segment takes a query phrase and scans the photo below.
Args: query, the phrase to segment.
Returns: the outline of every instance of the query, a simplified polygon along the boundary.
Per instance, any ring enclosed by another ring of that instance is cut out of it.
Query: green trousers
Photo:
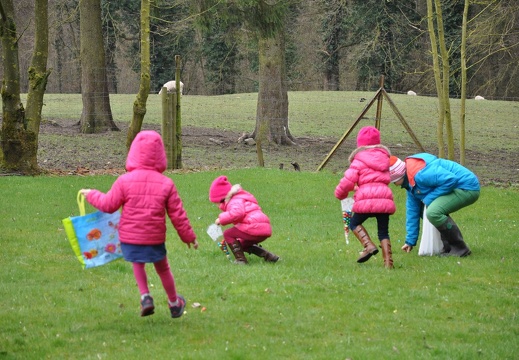
[[[434,200],[427,208],[427,217],[433,226],[439,227],[445,223],[449,214],[474,203],[479,198],[480,192],[479,190],[470,191],[468,190],[455,189],[454,191],[446,195],[441,196]]]

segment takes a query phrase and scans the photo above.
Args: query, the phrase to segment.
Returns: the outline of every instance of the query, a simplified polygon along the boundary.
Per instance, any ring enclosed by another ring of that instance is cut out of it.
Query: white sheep
[[[173,81],[169,81],[165,83],[161,89],[158,94],[161,94],[162,92],[162,88],[165,87],[167,88],[167,92],[170,93],[172,93],[176,91],[176,82],[174,79]],[[184,85],[180,80],[180,92],[181,96],[183,93],[183,89]]]
[[[417,94],[417,93],[411,90],[410,89],[407,93],[407,95],[414,96],[418,95]]]
[[[477,100],[484,100],[486,99],[482,96],[477,95],[474,99]]]

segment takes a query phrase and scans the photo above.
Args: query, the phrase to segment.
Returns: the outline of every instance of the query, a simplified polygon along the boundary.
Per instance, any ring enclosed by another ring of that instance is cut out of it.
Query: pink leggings
[[[175,284],[173,275],[170,268],[167,256],[166,256],[161,260],[154,263],[155,269],[161,280],[163,286],[170,302],[174,302],[177,300],[177,296]],[[147,275],[145,269],[145,263],[132,263],[134,275],[141,295],[149,294],[149,290],[148,286]]]
[[[250,235],[239,230],[235,226],[227,229],[223,232],[224,239],[228,244],[232,244],[236,241],[240,242],[243,251],[247,251],[252,245],[260,243],[269,237],[265,236],[258,236]]]

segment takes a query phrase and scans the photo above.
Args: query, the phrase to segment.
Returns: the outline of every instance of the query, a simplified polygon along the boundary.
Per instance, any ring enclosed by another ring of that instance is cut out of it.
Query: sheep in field
[[[410,89],[407,93],[407,95],[414,96],[418,95],[417,94],[417,93],[411,90]]]
[[[484,100],[486,99],[482,96],[478,96],[480,95],[474,97],[476,98],[473,99],[478,100]]]
[[[165,87],[167,88],[167,92],[170,93],[172,93],[176,91],[176,82],[174,79],[173,81],[169,81],[165,83],[161,89],[158,94],[161,94],[162,92],[162,88]],[[183,93],[183,89],[184,85],[181,81],[180,84],[180,92],[181,96]]]

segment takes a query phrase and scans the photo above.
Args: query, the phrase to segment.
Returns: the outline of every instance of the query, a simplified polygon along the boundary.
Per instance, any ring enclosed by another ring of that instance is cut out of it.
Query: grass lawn
[[[405,191],[393,186],[398,209],[390,223],[395,269],[385,270],[379,255],[364,264],[356,264],[360,244],[351,236],[349,245],[345,242],[339,202],[332,195],[341,175],[326,172],[294,172],[252,168],[225,171],[232,183],[239,183],[254,194],[273,223],[273,237],[265,242],[265,247],[283,258],[277,264],[269,264],[251,256],[249,266],[236,266],[230,263],[204,231],[218,215],[218,209],[208,201],[208,186],[220,172],[167,173],[174,179],[200,243],[198,251],[187,249],[169,224],[167,248],[178,290],[187,300],[186,314],[178,319],[170,319],[163,289],[151,266],[147,268],[157,313],[144,319],[139,316],[139,295],[129,263],[120,260],[98,268],[83,270],[74,256],[60,222],[65,217],[79,214],[75,200],[78,188],[91,187],[106,191],[116,178],[112,176],[60,177],[0,177],[0,221],[2,250],[0,254],[0,359],[376,359],[517,359],[519,352],[519,322],[518,237],[519,192],[517,188],[484,187],[478,203],[453,214],[474,254],[466,258],[418,257],[416,248],[410,255],[400,251],[405,234]],[[368,220],[366,227],[375,239],[375,220]],[[197,301],[205,310],[191,307]]]

